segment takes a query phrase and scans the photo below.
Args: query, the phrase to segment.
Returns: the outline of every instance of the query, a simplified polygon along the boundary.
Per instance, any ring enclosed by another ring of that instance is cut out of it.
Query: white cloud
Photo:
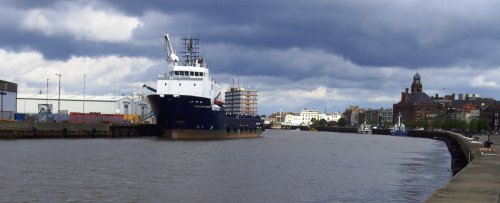
[[[97,58],[73,56],[67,60],[47,60],[39,53],[35,51],[12,52],[0,49],[0,71],[7,74],[3,74],[3,79],[20,84],[18,92],[27,93],[35,93],[33,90],[45,89],[46,78],[49,78],[52,87],[56,84],[58,79],[56,74],[62,74],[62,88],[63,92],[73,93],[78,92],[83,88],[83,75],[86,74],[87,84],[90,93],[108,94],[113,91],[113,81],[128,87],[140,87],[136,85],[143,82],[137,76],[143,74],[150,74],[146,72],[161,63],[142,57],[127,57],[112,55],[96,57]],[[150,78],[154,78],[157,74],[153,74]]]
[[[134,29],[141,27],[141,22],[138,18],[126,16],[120,13],[110,9],[106,10],[102,9],[103,5],[96,9],[97,6],[92,4],[70,3],[62,3],[53,8],[27,10],[21,23],[21,28],[30,31],[40,32],[47,36],[58,35],[64,35],[68,34],[77,40],[101,41],[110,42],[121,42],[129,40],[132,36]]]
[[[279,106],[286,107],[290,109],[300,107],[307,106],[308,103],[318,101],[324,102],[327,101],[343,101],[352,100],[353,98],[346,94],[342,93],[338,90],[333,88],[329,88],[324,86],[318,86],[311,90],[305,89],[291,89],[285,90],[265,91],[259,92],[259,105],[268,106]]]
[[[475,77],[470,80],[470,84],[472,87],[489,88],[498,88],[499,86],[495,81],[491,81],[486,78],[485,76],[481,75]]]

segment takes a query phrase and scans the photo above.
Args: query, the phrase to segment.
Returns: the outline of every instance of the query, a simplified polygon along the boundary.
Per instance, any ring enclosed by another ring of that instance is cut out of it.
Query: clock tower
[[[422,86],[421,82],[421,78],[419,74],[418,75],[418,71],[414,76],[413,78],[413,82],[411,86],[411,93],[417,93],[422,92],[423,87]]]

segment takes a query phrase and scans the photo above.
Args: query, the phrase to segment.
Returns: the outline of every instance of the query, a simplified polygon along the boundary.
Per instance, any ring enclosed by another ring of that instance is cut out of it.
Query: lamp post
[[[85,99],[86,85],[85,81],[86,79],[86,74],[84,74],[84,84],[83,99],[83,112],[85,115]]]
[[[55,74],[59,77],[58,86],[59,86],[58,89],[58,115],[60,112],[60,101],[61,85],[61,78],[62,74]]]
[[[116,114],[116,100],[115,93],[116,81],[114,81],[113,84],[113,109],[112,113],[115,114]]]
[[[0,101],[1,104],[0,105],[0,109],[1,117],[0,118],[3,118],[3,96],[7,94],[4,92],[5,91],[0,89],[0,98],[1,96]]]
[[[49,78],[47,78],[47,84],[46,85],[47,87],[46,90],[47,88],[46,93],[46,104],[48,105],[49,90]]]

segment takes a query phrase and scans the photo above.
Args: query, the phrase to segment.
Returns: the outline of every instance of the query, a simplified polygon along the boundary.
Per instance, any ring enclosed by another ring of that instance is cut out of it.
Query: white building
[[[284,124],[282,125],[293,126],[299,126],[303,124],[302,119],[301,117],[296,115],[289,114],[285,116],[285,122],[281,124]]]
[[[336,112],[331,114],[321,113],[315,110],[311,110],[303,109],[305,110],[301,111],[299,115],[287,115],[285,118],[285,123],[288,124],[296,125],[298,123],[301,125],[311,125],[312,123],[311,121],[313,118],[319,121],[319,120],[323,119],[327,121],[328,122],[333,121],[337,122],[342,116],[342,114]]]
[[[334,112],[330,114],[320,114],[320,120],[323,119],[324,119],[328,122],[335,121],[333,122],[338,122],[338,121],[342,116],[342,114],[337,112]]]
[[[16,113],[16,107],[17,89],[17,85],[18,84],[1,80],[0,81],[0,119],[14,119],[14,113]]]
[[[95,112],[103,114],[128,114],[143,115],[147,114],[150,110],[149,104],[145,101],[141,95],[136,93],[134,96],[102,96],[86,95],[85,98],[81,95],[61,95],[60,100],[58,95],[32,94],[18,94],[17,101],[17,112],[22,113],[35,114],[39,112],[38,105],[41,104],[48,104],[52,105],[52,112],[56,113],[57,112],[66,113],[75,112],[84,113]]]

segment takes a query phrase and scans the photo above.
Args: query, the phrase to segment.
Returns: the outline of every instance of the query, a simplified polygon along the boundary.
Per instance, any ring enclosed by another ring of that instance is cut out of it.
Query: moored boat
[[[398,116],[398,122],[394,127],[391,132],[392,135],[397,136],[406,136],[408,135],[408,131],[409,130],[405,129],[405,125],[401,123],[401,113],[399,113]]]
[[[371,134],[372,132],[371,125],[366,123],[366,120],[365,122],[361,124],[358,128],[357,132],[360,134]]]

